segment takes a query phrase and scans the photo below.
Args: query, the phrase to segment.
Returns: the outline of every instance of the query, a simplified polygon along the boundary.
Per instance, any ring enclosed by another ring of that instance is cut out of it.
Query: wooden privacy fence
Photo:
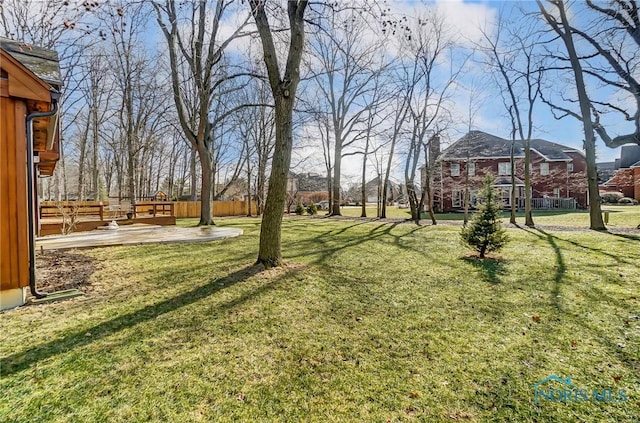
[[[231,216],[246,216],[248,213],[248,202],[244,201],[213,201],[213,213],[214,217]],[[198,201],[182,201],[174,203],[174,213],[177,218],[190,217],[200,217],[201,207],[201,203]],[[256,204],[252,202],[252,214],[257,214]]]
[[[105,203],[97,201],[65,201],[59,202],[43,201],[40,206],[40,217],[47,217],[62,216],[62,210],[81,215],[94,215],[102,220],[110,216],[109,205]],[[143,216],[169,215],[177,218],[194,217],[200,217],[201,205],[200,201],[158,202],[140,201],[136,203],[136,215]],[[244,201],[216,201],[212,203],[214,217],[231,216],[244,216],[248,214],[248,202]],[[257,214],[257,209],[255,203],[252,203],[252,214]],[[130,210],[124,210],[125,213]]]

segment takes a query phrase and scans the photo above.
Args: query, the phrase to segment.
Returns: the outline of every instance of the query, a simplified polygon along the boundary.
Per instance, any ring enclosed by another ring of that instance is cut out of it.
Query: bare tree
[[[374,86],[370,96],[370,101],[371,107],[367,109],[366,119],[363,123],[364,147],[362,154],[361,191],[361,217],[367,217],[366,207],[367,199],[367,165],[371,155],[376,153],[376,151],[384,146],[384,144],[375,145],[374,138],[381,134],[380,125],[387,119],[383,112],[387,108],[385,103],[390,97],[390,91],[385,87],[389,81],[384,77],[387,75],[384,70],[375,76],[373,83]]]
[[[189,2],[179,5],[169,0],[164,3],[153,2],[157,17],[157,21],[168,44],[174,102],[179,121],[186,138],[198,153],[202,174],[201,201],[202,205],[199,225],[214,225],[211,204],[214,188],[214,143],[213,132],[216,125],[232,112],[227,111],[217,117],[217,122],[210,122],[210,114],[214,101],[223,95],[226,84],[236,78],[246,76],[244,72],[232,74],[221,68],[224,52],[232,41],[247,34],[245,28],[249,20],[249,14],[239,22],[228,37],[222,36],[221,26],[224,19],[237,10],[234,0],[224,0]]]
[[[97,2],[76,3],[63,0],[3,0],[0,4],[0,34],[5,37],[23,42],[27,45],[34,45],[55,50],[59,57],[64,89],[62,93],[60,126],[63,139],[67,138],[71,132],[77,130],[74,126],[75,118],[78,114],[73,106],[79,99],[73,95],[77,88],[78,81],[74,76],[74,70],[82,58],[85,48],[98,38],[99,31],[98,24],[90,19],[98,6]],[[69,196],[64,143],[60,143],[60,163],[56,168],[53,179],[55,197],[58,201]]]
[[[406,83],[413,86],[409,103],[409,120],[407,154],[405,162],[405,182],[412,220],[419,223],[426,195],[426,186],[420,186],[420,181],[416,181],[416,172],[419,164],[428,165],[428,158],[422,155],[429,151],[429,143],[444,127],[448,118],[446,103],[449,88],[457,78],[462,67],[452,66],[443,78],[440,74],[442,70],[440,63],[445,57],[453,61],[452,53],[455,46],[454,40],[448,35],[444,18],[435,11],[429,11],[427,15],[410,19],[411,29],[405,36],[404,45],[408,55],[407,60],[413,64]]]
[[[539,8],[545,20],[562,41],[569,59],[575,80],[575,84],[580,107],[580,114],[567,110],[574,117],[582,121],[584,129],[585,138],[584,143],[586,159],[588,186],[588,193],[590,216],[590,228],[594,230],[606,230],[601,211],[597,177],[595,147],[595,136],[591,113],[591,105],[587,93],[580,60],[575,47],[572,28],[569,21],[563,0],[549,0],[550,4],[554,6],[556,13],[551,13],[540,0],[536,0]]]
[[[281,226],[287,189],[287,182],[291,159],[293,140],[293,110],[296,93],[300,78],[300,65],[303,52],[305,35],[304,30],[305,14],[308,4],[307,0],[288,1],[287,12],[289,28],[289,39],[286,63],[281,73],[281,67],[264,1],[258,0],[249,0],[250,5],[262,44],[264,60],[275,105],[275,145],[266,204],[261,226],[260,245],[257,262],[268,268],[282,265],[281,244]]]
[[[100,181],[100,133],[104,124],[113,114],[110,103],[114,91],[112,81],[108,79],[109,71],[104,50],[94,48],[86,54],[83,61],[78,67],[85,76],[79,86],[78,92],[82,94],[85,113],[80,113],[84,120],[82,134],[78,137],[74,137],[79,144],[78,191],[78,200],[84,200],[88,190],[88,196],[96,200],[100,197],[99,189]],[[88,172],[89,178],[85,176]],[[89,183],[85,180],[89,179]]]
[[[267,86],[261,81],[253,80],[244,91],[244,102],[248,104],[255,104],[256,106],[243,109],[237,116],[237,122],[241,136],[245,145],[245,150],[249,197],[255,198],[257,212],[260,216],[263,212],[266,193],[266,177],[274,146],[274,109],[269,103],[269,94]],[[253,182],[253,188],[250,187]]]
[[[609,87],[626,92],[635,104],[635,112],[630,112],[625,108],[608,101],[603,102],[590,98],[595,121],[593,127],[605,144],[609,147],[617,147],[627,143],[633,143],[640,144],[640,79],[639,75],[640,63],[637,52],[640,47],[640,9],[636,0],[619,0],[611,2],[607,5],[587,0],[586,4],[590,10],[597,12],[592,30],[581,30],[571,25],[571,30],[589,43],[597,54],[590,55],[583,68],[584,72]],[[600,122],[600,116],[607,110],[612,110],[623,116],[625,120],[633,122],[634,131],[630,133],[612,137],[608,132],[605,125]],[[604,65],[592,63],[597,59],[604,60]]]
[[[524,26],[520,20],[513,25],[518,28],[510,30],[506,21],[501,16],[497,22],[493,37],[485,31],[482,32],[486,44],[480,47],[488,57],[488,65],[495,70],[492,75],[498,87],[502,87],[501,94],[506,109],[509,115],[512,128],[511,169],[512,184],[511,203],[511,223],[515,223],[515,183],[516,163],[513,156],[517,134],[523,140],[524,152],[525,226],[534,227],[531,203],[531,156],[530,143],[534,124],[533,120],[535,103],[539,97],[542,64],[536,61],[536,55],[537,41],[534,36],[536,28]],[[508,29],[509,33],[505,34]]]
[[[375,79],[385,67],[382,53],[383,45],[374,38],[364,39],[363,34],[371,31],[362,10],[356,7],[340,11],[333,10],[320,23],[310,42],[310,50],[311,74],[321,94],[319,99],[326,104],[333,141],[332,215],[340,215],[341,167],[343,157],[354,152],[346,152],[347,148],[355,145],[366,138],[366,124],[369,110],[375,107],[372,94],[375,89]]]
[[[148,56],[141,41],[141,35],[148,21],[146,5],[131,3],[120,6],[115,13],[110,11],[102,16],[110,24],[111,30],[108,36],[114,57],[112,63],[114,74],[114,83],[118,91],[117,95],[120,102],[118,113],[119,124],[122,129],[126,151],[126,192],[135,213],[135,205],[139,192],[140,162],[142,150],[146,148],[146,142],[152,139],[151,135],[161,123],[162,107],[167,103],[160,100],[163,91],[159,89],[158,77],[150,65],[155,59]]]
[[[381,188],[381,208],[379,217],[386,218],[387,197],[390,187],[390,176],[397,146],[403,134],[405,122],[410,110],[410,103],[415,87],[413,83],[408,83],[410,76],[415,65],[412,65],[408,68],[402,65],[396,67],[396,73],[399,86],[393,97],[392,104],[392,122],[390,126],[386,131],[390,146],[389,148],[386,167],[384,169],[384,177]]]

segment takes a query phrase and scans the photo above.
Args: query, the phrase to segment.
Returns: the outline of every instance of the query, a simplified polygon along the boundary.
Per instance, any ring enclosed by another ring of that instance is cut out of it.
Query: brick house
[[[307,172],[297,174],[289,171],[289,176],[287,182],[287,193],[288,199],[287,203],[291,203],[300,202],[305,205],[328,200],[328,181],[327,177],[314,173]]]
[[[471,205],[475,204],[475,194],[481,186],[484,177],[488,172],[496,177],[495,187],[499,190],[505,208],[511,208],[511,176],[510,153],[512,141],[479,131],[471,131],[450,146],[438,156],[438,165],[432,176],[432,186],[435,193],[434,209],[444,211],[454,211],[464,208],[464,192],[467,187],[470,192]],[[565,208],[586,207],[588,200],[585,156],[580,150],[541,139],[532,139],[530,143],[531,161],[530,167],[533,208]],[[516,140],[514,145],[516,198],[516,207],[524,208],[524,141]]]
[[[621,150],[621,158],[616,160],[612,176],[602,183],[599,187],[600,192],[620,192],[624,197],[628,197],[640,201],[640,145],[630,145],[628,146],[623,146]]]

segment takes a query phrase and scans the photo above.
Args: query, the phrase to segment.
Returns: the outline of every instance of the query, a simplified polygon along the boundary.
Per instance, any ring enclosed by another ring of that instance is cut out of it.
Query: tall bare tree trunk
[[[286,197],[286,188],[291,159],[293,116],[292,112],[294,98],[285,98],[281,93],[275,100],[276,105],[275,110],[276,138],[271,174],[269,180],[269,186],[261,228],[260,239],[260,245],[258,261],[268,268],[282,265],[281,248],[281,227]]]
[[[529,136],[524,142],[524,170],[525,200],[525,225],[529,227],[534,227],[535,225],[532,216],[532,203],[531,196],[532,198],[531,181],[531,164],[530,141]],[[529,125],[531,128],[531,122]]]
[[[202,175],[201,200],[201,213],[200,220],[198,224],[199,226],[214,225],[212,205],[213,183],[213,171],[211,154],[207,149],[205,145],[201,143],[202,144],[198,144],[199,154]]]
[[[342,150],[341,145],[336,142],[334,153],[333,175],[332,186],[332,196],[333,202],[332,206],[331,215],[336,216],[340,216],[341,214],[341,180],[341,160]]]
[[[197,186],[198,179],[197,177],[197,173],[196,148],[192,147],[191,149],[190,162],[189,160],[190,166],[190,186],[191,192],[190,190],[191,201],[198,201]]]
[[[511,197],[510,224],[517,224],[516,217],[516,180],[515,182],[516,165],[514,156],[515,144],[515,132],[513,132],[512,137],[510,149],[510,162],[511,170],[510,174],[511,182]]]
[[[262,43],[264,59],[275,104],[275,122],[276,132],[274,153],[267,197],[261,228],[259,250],[257,262],[268,268],[282,265],[281,242],[281,227],[286,197],[287,183],[290,166],[293,137],[293,107],[300,75],[299,71],[304,45],[304,15],[307,4],[306,0],[288,1],[287,10],[291,34],[284,76],[280,76],[280,69],[274,41],[265,9],[265,3],[260,0],[248,0]]]
[[[367,199],[366,192],[366,164],[368,152],[369,144],[369,140],[367,137],[366,143],[363,161],[362,175],[361,180],[361,200],[362,204],[361,211],[361,217],[367,217],[366,208],[366,203]]]
[[[558,8],[560,22],[546,11],[540,0],[536,0],[542,13],[549,24],[564,42],[576,82],[576,86],[585,138],[584,143],[587,170],[590,225],[591,230],[606,230],[601,210],[597,176],[595,142],[595,136],[591,113],[591,103],[587,94],[581,64],[574,45],[572,31],[567,16],[563,0],[556,0],[552,3]]]

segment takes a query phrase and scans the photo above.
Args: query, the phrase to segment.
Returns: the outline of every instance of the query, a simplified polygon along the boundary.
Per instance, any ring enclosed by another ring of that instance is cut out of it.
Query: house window
[[[475,163],[467,163],[467,173],[469,177],[475,176]]]
[[[458,163],[451,163],[451,176],[460,176],[460,164]]]
[[[470,206],[475,208],[477,205],[478,201],[477,196],[477,192],[473,190],[470,190],[469,197],[469,204]]]
[[[573,172],[574,168],[573,164],[572,162],[568,162],[567,165],[567,172],[569,173]]]
[[[545,176],[549,175],[549,163],[540,163],[540,174],[543,176]]]
[[[462,207],[464,196],[464,191],[458,190],[454,190],[452,193],[452,207],[454,208],[458,208]]]
[[[500,162],[502,163],[498,163],[498,175],[510,175],[511,173],[511,163],[509,162]]]
[[[504,187],[500,188],[500,194],[502,203],[504,207],[510,207],[511,205],[511,187]]]
[[[560,198],[561,194],[561,189],[559,188],[554,188],[553,192],[553,196],[556,198]]]

